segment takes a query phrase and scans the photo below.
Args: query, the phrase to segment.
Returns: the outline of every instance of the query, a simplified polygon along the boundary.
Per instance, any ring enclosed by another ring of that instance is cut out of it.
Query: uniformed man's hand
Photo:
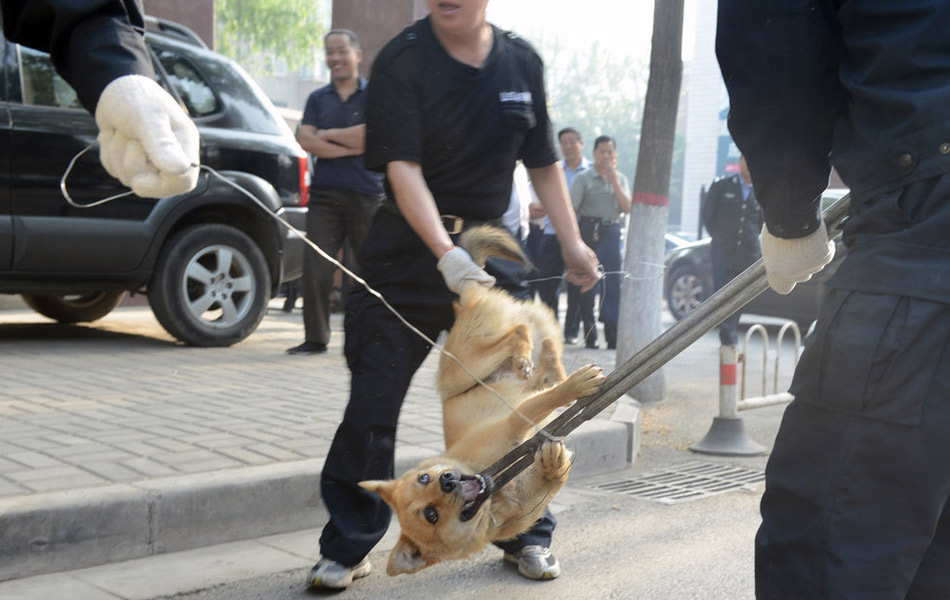
[[[156,198],[185,193],[193,189],[197,183],[199,156],[199,135],[196,126],[172,97],[152,79],[141,75],[127,75],[112,81],[102,92],[95,111],[96,124],[99,128],[100,160],[107,171],[140,196]]]
[[[562,254],[566,266],[565,279],[570,283],[580,286],[582,292],[589,291],[602,277],[599,270],[599,261],[594,251],[578,239],[574,244],[562,245]]]
[[[824,222],[814,232],[802,238],[786,239],[775,237],[769,232],[767,226],[763,227],[760,239],[763,258],[770,287],[779,294],[785,295],[791,292],[797,283],[808,281],[814,273],[818,272],[834,258],[835,246],[834,241],[829,241]]]
[[[468,252],[460,247],[454,246],[437,261],[437,267],[444,279],[448,288],[457,294],[461,293],[462,288],[467,285],[474,284],[490,287],[494,285],[495,279],[475,263]]]

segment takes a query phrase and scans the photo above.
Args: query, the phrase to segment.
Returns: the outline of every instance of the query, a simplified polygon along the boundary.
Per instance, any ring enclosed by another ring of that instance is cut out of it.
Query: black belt
[[[580,217],[580,222],[589,223],[595,223],[604,226],[617,225],[621,222],[617,219],[605,219],[589,217]]]
[[[440,215],[443,226],[449,235],[457,235],[467,229],[481,225],[491,225],[501,227],[503,222],[501,218],[490,220],[478,220],[452,215]],[[380,207],[394,215],[402,216],[398,207],[394,201],[387,199]]]

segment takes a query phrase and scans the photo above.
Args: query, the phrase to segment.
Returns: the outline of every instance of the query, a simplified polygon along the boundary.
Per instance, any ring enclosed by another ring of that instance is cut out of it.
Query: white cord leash
[[[78,203],[72,199],[67,190],[66,182],[68,177],[79,158],[95,146],[97,142],[88,145],[84,148],[71,159],[60,181],[60,190],[66,201],[71,205],[77,208],[90,208],[104,204],[120,198],[134,195],[134,192],[130,191],[118,194],[87,204],[82,204]]]
[[[489,390],[511,410],[534,428],[535,434],[539,434],[552,441],[562,441],[562,437],[552,435],[544,431],[539,424],[524,415],[496,390],[470,370],[461,360],[441,346],[412,324],[393,307],[379,292],[375,290],[364,280],[327,253],[303,233],[273,211],[258,198],[241,186],[228,179],[212,168],[204,165],[192,165],[217,178],[249,198],[267,214],[299,238],[323,258],[351,277],[384,305],[393,315],[413,332],[437,350],[454,361],[481,386]],[[84,209],[101,205],[123,197],[135,195],[132,191],[112,196],[86,204],[78,203],[72,199],[67,190],[66,181],[78,159],[95,145],[94,143],[87,146],[72,158],[61,179],[60,189],[67,202],[74,207]]]

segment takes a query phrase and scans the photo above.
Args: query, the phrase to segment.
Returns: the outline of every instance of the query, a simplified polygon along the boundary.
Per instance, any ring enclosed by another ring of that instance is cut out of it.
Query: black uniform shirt
[[[494,42],[490,55],[480,69],[456,61],[438,44],[428,17],[413,24],[386,45],[374,62],[366,104],[367,138],[365,161],[369,169],[384,171],[389,161],[409,161],[419,163],[440,212],[480,220],[498,219],[508,207],[516,158],[521,158],[528,168],[546,167],[558,161],[546,106],[542,60],[526,42],[493,26]],[[392,198],[392,191],[387,179],[386,192]]]
[[[115,79],[123,75],[136,74],[155,78],[151,57],[145,45],[141,0],[0,0],[3,14],[3,31],[9,40],[50,53],[52,62],[61,76],[76,90],[79,100],[90,112],[94,111],[102,90]]]

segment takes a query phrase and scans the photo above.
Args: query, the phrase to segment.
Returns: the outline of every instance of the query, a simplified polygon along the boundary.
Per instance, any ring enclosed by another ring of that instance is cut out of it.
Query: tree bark
[[[663,288],[664,237],[668,219],[669,191],[676,121],[682,74],[682,32],[684,0],[655,0],[650,72],[644,109],[638,160],[633,192],[633,201],[627,233],[624,265],[628,275],[622,284],[616,363],[620,365],[660,334]],[[630,391],[629,395],[642,402],[660,401],[665,393],[664,375],[661,369]]]

